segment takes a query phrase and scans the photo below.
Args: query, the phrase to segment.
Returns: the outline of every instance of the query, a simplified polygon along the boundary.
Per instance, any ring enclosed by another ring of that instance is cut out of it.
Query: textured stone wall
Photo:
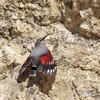
[[[0,100],[100,100],[100,40],[99,42],[100,36],[100,21],[99,8],[100,0],[1,0],[0,3]],[[31,78],[27,78],[24,82],[24,78],[22,78],[23,81],[18,82],[18,73],[23,63],[26,59],[32,50],[37,39],[47,34],[51,34],[46,38],[46,43],[52,54],[57,63],[57,72],[56,76],[52,77],[47,77],[39,72],[37,72],[37,77]],[[89,37],[91,39],[85,39]],[[86,38],[82,37],[85,36]]]
[[[62,9],[63,7],[62,14],[62,20],[66,28],[70,30],[71,32],[75,33],[79,33],[81,35],[86,37],[87,38],[100,38],[99,28],[100,22],[100,1],[98,0],[64,0],[62,3]]]

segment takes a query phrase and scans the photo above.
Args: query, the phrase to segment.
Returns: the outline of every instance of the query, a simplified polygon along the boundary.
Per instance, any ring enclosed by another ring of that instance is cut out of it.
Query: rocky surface
[[[0,100],[100,100],[100,38],[99,27],[100,19],[99,10],[100,4],[99,0],[60,0],[1,0],[0,3]],[[37,72],[37,77],[33,78],[27,78],[27,80],[22,82],[18,82],[18,73],[23,63],[33,48],[36,40],[37,39],[47,34],[51,34],[46,38],[46,43],[52,54],[57,63],[57,68],[58,70],[56,76],[51,77],[47,77],[39,72]],[[84,37],[81,36],[86,36]]]
[[[64,2],[63,0],[61,4],[62,12],[62,21],[67,29],[68,29],[72,32],[74,33],[78,33],[83,36],[87,38],[100,38],[99,28],[100,22],[100,14],[99,16],[100,9],[99,11],[100,7],[100,1],[98,0],[64,0]]]

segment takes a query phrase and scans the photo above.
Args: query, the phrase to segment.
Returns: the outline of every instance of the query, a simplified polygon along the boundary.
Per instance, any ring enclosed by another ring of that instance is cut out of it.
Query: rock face
[[[100,24],[100,14],[99,16],[100,9],[99,11],[100,7],[100,1],[98,0],[64,0],[62,3],[62,20],[66,28],[68,28],[71,32],[76,33],[80,33],[80,35],[85,36],[87,38],[100,38],[99,28],[98,28]]]
[[[1,0],[0,3],[0,100],[100,100],[100,42],[99,40],[100,36],[99,29],[100,17],[99,13],[100,1],[98,0],[41,0]],[[51,34],[46,38],[46,43],[52,54],[57,63],[57,74],[51,77],[47,77],[39,72],[37,72],[37,76],[33,78],[28,78],[24,81],[18,77],[18,73],[23,63],[33,49],[36,39],[37,39],[47,34]],[[85,39],[89,37],[91,39]],[[22,81],[18,81],[19,78]],[[81,36],[87,37],[85,38]]]

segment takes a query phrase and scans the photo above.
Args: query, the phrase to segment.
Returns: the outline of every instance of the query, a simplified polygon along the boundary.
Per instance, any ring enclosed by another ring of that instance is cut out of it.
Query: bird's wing
[[[33,57],[29,56],[25,61],[20,70],[19,73],[20,74],[24,73],[26,70],[29,71],[32,65],[33,59],[34,61]]]
[[[47,51],[49,52],[47,52],[43,55],[40,57],[40,62],[41,62],[38,68],[40,72],[42,72],[47,75],[55,75],[57,68],[56,70],[56,66],[55,61],[54,61],[52,56],[49,50]]]

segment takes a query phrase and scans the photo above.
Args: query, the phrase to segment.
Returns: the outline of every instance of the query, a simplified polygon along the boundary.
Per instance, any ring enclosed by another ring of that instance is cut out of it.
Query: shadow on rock
[[[27,87],[33,87],[33,83],[34,84],[39,87],[39,90],[43,93],[48,94],[49,92],[52,88],[53,82],[54,84],[56,74],[53,76],[46,76],[40,72],[37,72],[37,76],[35,77],[29,77],[28,83]]]

